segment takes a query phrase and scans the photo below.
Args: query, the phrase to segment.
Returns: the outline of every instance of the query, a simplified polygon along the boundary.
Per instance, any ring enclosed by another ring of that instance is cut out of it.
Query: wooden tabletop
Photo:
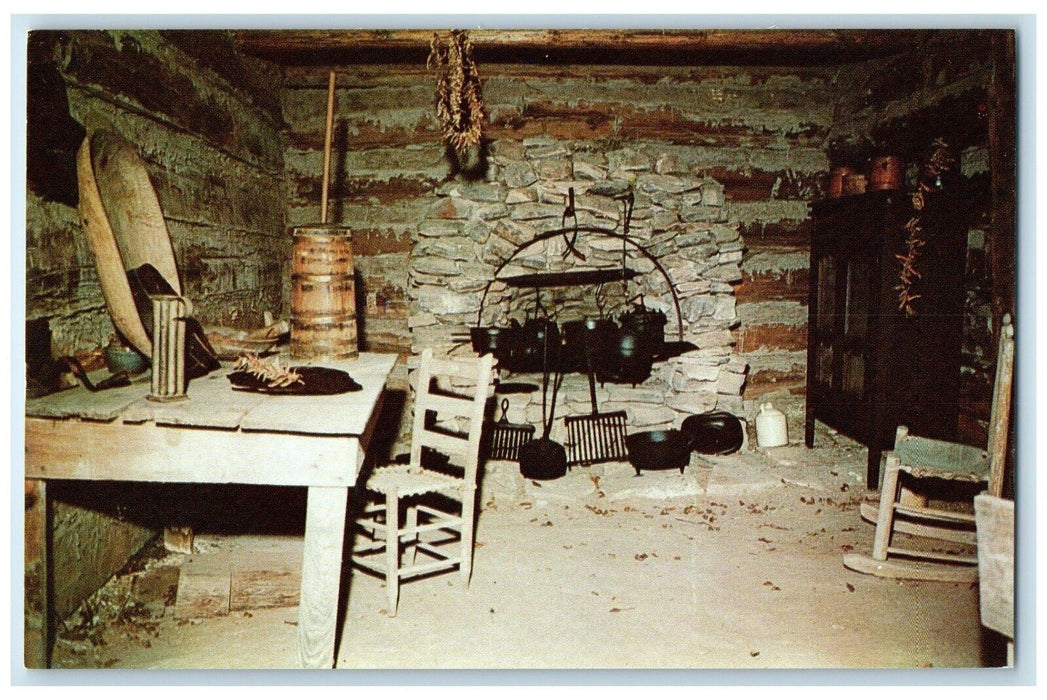
[[[358,436],[363,434],[397,356],[390,354],[361,353],[356,360],[323,362],[322,366],[344,370],[363,388],[359,391],[327,396],[270,395],[233,389],[227,377],[233,368],[226,366],[204,377],[189,381],[186,400],[164,403],[152,401],[147,398],[150,388],[148,375],[129,386],[92,393],[79,387],[27,401],[25,411],[27,418],[78,419],[106,422],[136,423],[231,430],[278,432],[333,436]]]

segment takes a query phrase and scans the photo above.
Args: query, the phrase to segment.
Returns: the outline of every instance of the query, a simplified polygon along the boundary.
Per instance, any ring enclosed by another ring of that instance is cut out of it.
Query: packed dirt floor
[[[514,463],[489,464],[483,481],[472,584],[463,589],[455,573],[403,584],[397,617],[388,616],[384,582],[356,570],[342,578],[348,603],[337,654],[338,669],[910,669],[991,667],[1005,664],[1005,642],[979,624],[978,585],[890,580],[849,571],[841,563],[845,551],[869,551],[874,528],[857,513],[860,500],[875,497],[864,486],[866,452],[859,446],[820,427],[815,450],[796,444],[768,450],[747,446],[731,456],[694,457],[686,470],[634,472],[628,463],[577,467],[561,480],[537,482],[522,479]],[[260,567],[298,572],[301,554],[301,536],[197,533],[194,554],[173,554],[156,545],[113,580],[63,625],[53,656],[59,668],[172,669],[284,669],[296,666],[296,600],[283,607],[235,611],[223,616],[191,619],[174,615],[174,591],[143,585],[151,573],[185,567]]]

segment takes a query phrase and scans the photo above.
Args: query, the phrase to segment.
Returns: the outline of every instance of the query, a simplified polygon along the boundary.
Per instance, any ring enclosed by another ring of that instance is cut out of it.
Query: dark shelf
[[[537,288],[590,285],[631,279],[639,275],[637,271],[627,268],[622,269],[592,270],[581,270],[565,272],[539,273],[507,277],[500,280],[510,287],[525,288]]]

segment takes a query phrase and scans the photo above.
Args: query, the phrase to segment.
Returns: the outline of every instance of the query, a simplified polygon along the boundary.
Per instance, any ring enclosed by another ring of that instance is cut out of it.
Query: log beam
[[[807,64],[826,60],[855,61],[910,49],[925,37],[926,30],[904,29],[870,30],[794,29],[693,30],[689,29],[644,30],[614,29],[472,29],[468,32],[479,62],[558,61],[570,56],[581,62],[622,63],[631,62],[681,64],[728,61],[758,64],[766,62]],[[234,44],[245,53],[286,64],[305,64],[329,61],[373,63],[413,62],[427,55],[434,30],[446,35],[448,28],[382,30],[239,30],[231,32]]]

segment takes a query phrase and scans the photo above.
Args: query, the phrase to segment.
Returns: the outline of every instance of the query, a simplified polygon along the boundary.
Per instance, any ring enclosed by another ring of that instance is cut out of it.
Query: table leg
[[[305,668],[332,668],[334,664],[335,643],[344,535],[346,524],[348,489],[343,487],[310,487],[308,491],[298,628],[300,665]]]
[[[49,561],[50,555],[49,507],[46,481],[37,479],[25,479],[25,550],[24,565],[25,569],[24,644],[24,663],[26,668],[41,669],[50,667],[52,643],[53,613],[51,605],[52,595],[52,581]]]

